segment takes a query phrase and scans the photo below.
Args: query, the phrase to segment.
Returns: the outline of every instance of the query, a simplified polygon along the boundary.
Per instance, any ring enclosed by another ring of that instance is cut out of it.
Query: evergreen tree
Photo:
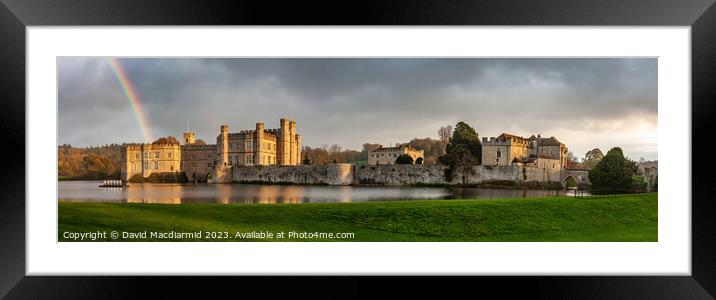
[[[446,147],[446,154],[440,158],[441,162],[447,165],[464,164],[479,164],[481,161],[481,154],[482,146],[477,133],[472,127],[463,122],[459,122],[455,127],[452,135]]]
[[[477,133],[472,127],[463,122],[459,122],[454,129],[451,137],[446,147],[446,154],[440,157],[439,161],[449,167],[444,174],[446,181],[452,181],[453,174],[456,170],[462,173],[462,183],[466,184],[466,174],[473,174],[472,166],[480,164],[481,160],[481,154],[482,146]]]
[[[618,147],[614,147],[598,162],[590,172],[589,176],[592,186],[592,191],[597,194],[616,193],[624,193],[629,192],[632,185],[632,178],[637,171],[637,166],[635,162],[624,157],[622,150]]]

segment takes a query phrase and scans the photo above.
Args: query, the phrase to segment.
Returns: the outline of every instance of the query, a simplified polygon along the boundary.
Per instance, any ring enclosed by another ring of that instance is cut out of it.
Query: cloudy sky
[[[295,119],[304,145],[316,147],[326,144],[338,144],[345,148],[360,149],[365,142],[387,145],[427,137],[436,138],[439,127],[463,121],[474,127],[482,138],[506,132],[527,137],[531,135],[555,136],[579,158],[595,146],[605,151],[619,145],[631,159],[657,159],[657,60],[652,58],[316,58],[226,58],[222,59],[178,58],[122,58],[118,61],[135,90],[152,137],[172,135],[178,138],[187,127],[196,132],[197,137],[213,144],[222,124],[228,124],[231,131],[254,128],[256,122],[263,121],[267,128],[278,128],[281,116]],[[58,144],[81,146],[144,141],[140,123],[107,58],[62,57],[58,59]]]

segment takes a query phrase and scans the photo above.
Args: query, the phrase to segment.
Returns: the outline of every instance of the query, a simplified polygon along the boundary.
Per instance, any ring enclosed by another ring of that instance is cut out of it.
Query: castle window
[[[148,158],[149,153],[147,152],[143,152],[143,158],[146,159]]]
[[[155,158],[159,159],[158,158],[160,157],[160,153],[159,152],[155,152]]]
[[[501,158],[501,152],[499,149],[497,152],[497,158]]]
[[[157,170],[158,170],[159,166],[159,162],[155,161],[154,164],[154,169]]]
[[[172,158],[172,154],[170,151],[168,154],[168,158]]]
[[[171,169],[173,172],[174,169],[172,164],[170,167],[170,171]]]
[[[138,153],[136,154],[135,155],[135,159],[137,159],[137,161],[140,157],[139,153]]]

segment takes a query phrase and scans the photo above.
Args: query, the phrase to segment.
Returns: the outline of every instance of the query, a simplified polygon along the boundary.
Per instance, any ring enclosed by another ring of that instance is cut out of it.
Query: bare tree
[[[330,147],[328,151],[328,152],[332,154],[339,153],[341,152],[341,146],[337,144],[335,144],[331,146]]]
[[[581,168],[581,164],[578,161],[578,159],[570,150],[567,154],[565,165],[566,168],[573,169],[579,169]]]
[[[440,127],[440,130],[439,128],[438,133],[440,140],[441,141],[446,143],[450,141],[449,140],[452,134],[452,126],[450,125],[448,125],[444,127]]]

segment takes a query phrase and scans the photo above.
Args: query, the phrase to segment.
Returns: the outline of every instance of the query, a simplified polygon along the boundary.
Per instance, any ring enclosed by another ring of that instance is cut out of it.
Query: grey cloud
[[[277,127],[279,118],[286,116],[297,120],[305,145],[338,144],[355,149],[365,142],[403,142],[415,137],[434,137],[439,126],[465,121],[474,126],[482,136],[496,135],[503,131],[521,134],[560,132],[567,128],[587,135],[606,130],[606,124],[635,118],[648,119],[656,126],[657,104],[657,60],[652,58],[317,58],[125,58],[120,61],[137,89],[151,122],[153,135],[179,135],[188,124],[202,138],[213,143],[220,124],[227,123],[233,130],[253,128],[255,122],[264,121],[269,128]],[[128,105],[103,58],[58,57],[59,142],[82,146],[115,142],[141,141],[142,137]],[[565,141],[571,149],[590,148],[589,141]],[[591,141],[592,144],[609,144],[609,141]],[[643,155],[655,158],[656,150]]]

